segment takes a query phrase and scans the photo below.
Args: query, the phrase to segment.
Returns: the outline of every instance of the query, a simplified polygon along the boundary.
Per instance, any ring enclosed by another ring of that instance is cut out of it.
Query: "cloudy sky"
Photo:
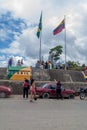
[[[74,61],[78,61],[82,64],[86,64],[87,65],[87,17],[87,1],[85,0],[0,0],[0,66],[2,67],[7,66],[8,60],[12,56],[14,60],[14,64],[16,64],[17,60],[20,59],[24,58],[24,63],[25,65],[34,66],[39,57],[40,39],[37,38],[36,34],[40,17],[41,11],[41,9],[43,13],[42,16],[42,26],[43,24],[42,33],[42,38],[41,42],[42,54],[44,61],[48,60],[49,50],[54,47],[58,45],[62,45],[63,47],[63,53],[60,58],[60,62],[64,62],[65,60],[65,30],[64,30],[60,33],[54,36],[53,31],[57,26],[64,18],[65,15],[66,23],[66,60]]]

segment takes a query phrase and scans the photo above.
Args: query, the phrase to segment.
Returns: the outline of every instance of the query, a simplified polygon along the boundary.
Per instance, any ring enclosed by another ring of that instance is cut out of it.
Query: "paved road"
[[[87,100],[83,101],[77,98],[78,99],[70,100],[66,99],[62,100],[51,99],[45,100],[47,99],[38,99],[36,102],[30,103],[29,100],[25,100],[20,96],[18,97],[14,97],[6,99],[0,99],[0,130],[87,130]]]

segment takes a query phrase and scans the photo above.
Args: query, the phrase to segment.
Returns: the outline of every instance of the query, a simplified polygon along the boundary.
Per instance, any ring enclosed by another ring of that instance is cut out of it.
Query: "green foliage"
[[[68,62],[69,68],[75,68],[81,65],[80,64],[79,62],[69,61]]]
[[[68,61],[69,69],[76,70],[80,70],[80,71],[85,69],[85,64],[82,65],[82,67],[78,61],[76,62],[72,61]]]
[[[58,62],[56,61],[60,59],[60,55],[61,55],[63,51],[62,50],[63,47],[61,45],[57,46],[53,48],[50,49],[49,54],[53,63],[53,61]],[[76,70],[80,70],[80,71],[85,69],[86,65],[85,67],[85,64],[81,65],[80,64],[78,61],[74,62],[75,61],[69,61],[67,62],[69,66],[69,69]],[[63,68],[65,65],[64,63]]]
[[[82,64],[81,68],[82,66],[82,70],[84,70],[86,66],[85,64]]]
[[[56,61],[60,59],[60,55],[62,54],[62,46],[60,45],[55,47],[51,49],[50,49],[49,53],[51,57],[54,61]]]

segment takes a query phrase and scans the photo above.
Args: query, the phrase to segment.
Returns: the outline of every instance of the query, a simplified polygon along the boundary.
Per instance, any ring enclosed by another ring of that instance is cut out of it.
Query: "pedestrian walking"
[[[36,96],[35,84],[35,80],[33,79],[31,79],[31,80],[30,93],[30,102],[34,102],[32,101],[37,99]]]

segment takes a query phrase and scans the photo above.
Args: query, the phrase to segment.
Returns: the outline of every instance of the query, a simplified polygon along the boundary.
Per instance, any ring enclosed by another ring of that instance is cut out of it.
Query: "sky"
[[[60,56],[60,62],[63,63],[65,62],[65,31],[66,33],[66,61],[72,61],[77,62],[77,60],[80,64],[84,64],[87,65],[87,25],[86,27],[87,21],[87,1],[85,0],[34,0],[0,0],[0,67],[7,67],[9,58],[12,57],[15,65],[17,64],[17,61],[23,59],[24,63],[24,65],[29,66],[35,66],[36,63],[39,58],[40,40],[41,39],[38,39],[36,35],[40,17],[42,10],[42,27],[41,48],[41,55],[44,61],[47,61],[48,59],[50,49],[54,47],[59,45],[63,46],[63,52]],[[53,35],[53,31],[59,24],[64,18],[65,16],[65,24],[66,28],[60,33],[56,35]]]

